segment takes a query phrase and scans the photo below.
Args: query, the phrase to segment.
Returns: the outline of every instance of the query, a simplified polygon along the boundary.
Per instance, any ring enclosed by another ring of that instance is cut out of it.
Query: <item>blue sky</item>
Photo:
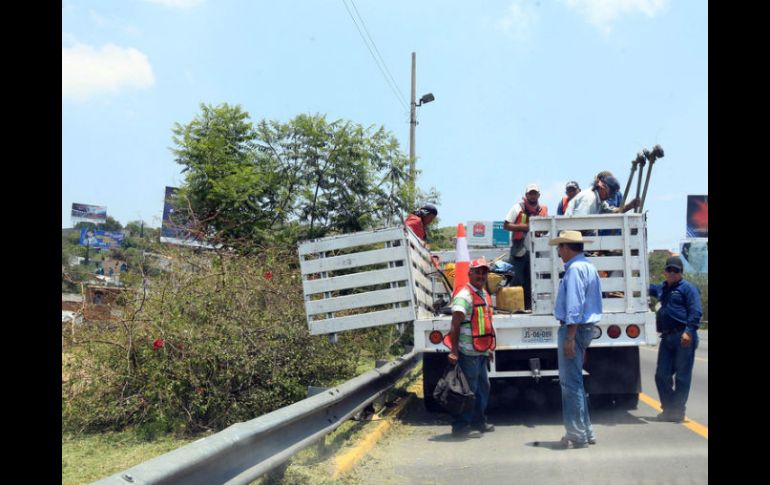
[[[62,4],[62,227],[70,227],[70,205],[74,202],[107,206],[108,213],[124,224],[140,218],[159,227],[165,185],[178,186],[184,180],[170,150],[173,123],[188,123],[199,111],[200,102],[241,104],[255,122],[263,118],[286,121],[301,113],[326,114],[328,120],[345,119],[365,125],[383,126],[397,137],[404,152],[408,154],[411,51],[417,53],[417,97],[431,91],[437,100],[418,108],[416,146],[419,187],[435,187],[441,194],[439,213],[443,226],[471,220],[502,220],[512,204],[520,199],[528,183],[537,182],[552,214],[567,181],[575,179],[584,189],[599,170],[611,170],[625,187],[632,159],[639,150],[661,144],[666,156],[655,164],[647,197],[649,249],[675,249],[684,237],[687,194],[708,194],[708,3],[700,0],[509,0],[491,1],[259,0],[64,0]],[[350,16],[359,13],[399,91],[399,97],[380,71]]]

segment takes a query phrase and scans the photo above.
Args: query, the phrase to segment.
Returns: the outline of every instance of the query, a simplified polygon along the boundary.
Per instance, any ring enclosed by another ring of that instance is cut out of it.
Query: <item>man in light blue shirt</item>
[[[558,332],[558,357],[559,377],[561,389],[563,417],[566,433],[559,443],[565,448],[584,448],[589,444],[597,444],[589,416],[587,398],[584,386],[582,372],[585,352],[592,340],[594,324],[600,322],[602,311],[601,289],[598,272],[583,254],[584,244],[593,242],[585,239],[579,231],[564,230],[560,232],[559,237],[550,240],[548,245],[557,246],[557,252],[565,265],[565,273],[560,283],[554,309],[554,315],[561,325]]]

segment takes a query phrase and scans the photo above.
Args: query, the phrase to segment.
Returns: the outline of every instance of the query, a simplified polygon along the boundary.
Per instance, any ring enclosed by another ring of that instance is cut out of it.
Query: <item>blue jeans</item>
[[[487,362],[488,358],[486,355],[476,356],[465,355],[460,351],[459,356],[458,363],[468,382],[470,389],[474,392],[475,398],[475,402],[473,411],[453,416],[452,429],[454,430],[462,428],[469,425],[474,426],[480,426],[486,423],[485,411],[487,406],[489,394],[490,386],[487,369]]]
[[[681,337],[683,331],[674,331],[662,335],[659,349],[655,376],[656,386],[663,410],[669,413],[684,415],[691,385],[695,354],[699,341],[697,332],[692,337],[692,341],[689,347],[685,348],[681,347]]]
[[[575,336],[575,357],[567,358],[564,353],[564,349],[567,332],[567,325],[561,325],[558,331],[558,356],[559,378],[561,388],[563,420],[565,425],[567,438],[578,443],[584,443],[595,438],[588,410],[587,395],[584,388],[582,371],[585,351],[589,346],[592,340],[592,332],[593,324],[578,324]]]

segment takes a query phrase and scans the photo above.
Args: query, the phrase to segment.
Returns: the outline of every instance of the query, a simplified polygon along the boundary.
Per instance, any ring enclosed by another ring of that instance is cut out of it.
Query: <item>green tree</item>
[[[120,222],[110,216],[107,216],[105,222],[97,224],[92,222],[82,221],[77,223],[73,228],[78,230],[78,234],[82,228],[97,230],[111,231],[116,232],[121,231],[123,227]]]
[[[104,223],[97,224],[97,229],[106,231],[117,232],[121,231],[123,228],[120,222],[108,215]]]
[[[236,247],[250,246],[270,241],[292,242],[299,237],[319,237],[332,232],[348,232],[371,228],[397,219],[409,197],[406,170],[407,158],[399,151],[396,137],[382,129],[366,128],[348,121],[338,120],[330,123],[321,115],[299,115],[287,123],[263,120],[253,126],[248,120],[249,115],[238,106],[223,105],[217,106],[201,105],[201,112],[187,125],[175,124],[174,136],[176,162],[184,166],[187,180],[177,195],[176,212],[184,215],[201,234]]]
[[[173,140],[177,147],[174,151],[176,162],[184,166],[183,171],[186,175],[186,182],[177,195],[176,213],[192,218],[195,225],[226,239],[252,238],[268,227],[264,221],[269,217],[258,204],[264,181],[254,157],[254,131],[246,113],[238,106],[223,105],[216,107],[201,103],[201,113],[186,125],[175,124]]]

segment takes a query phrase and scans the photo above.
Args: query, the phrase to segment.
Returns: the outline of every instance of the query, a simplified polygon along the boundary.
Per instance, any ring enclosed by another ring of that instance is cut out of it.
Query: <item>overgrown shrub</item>
[[[63,427],[65,431],[97,431],[139,424],[150,433],[163,432],[191,433],[206,430],[219,430],[234,423],[247,420],[305,398],[307,385],[328,386],[354,376],[361,351],[383,349],[385,354],[396,342],[392,328],[377,329],[341,334],[337,344],[331,345],[325,336],[311,336],[308,332],[296,252],[279,248],[268,248],[248,257],[226,253],[197,255],[179,251],[174,256],[174,270],[157,276],[126,305],[122,320],[107,322],[89,322],[65,352],[70,356],[63,370]]]

